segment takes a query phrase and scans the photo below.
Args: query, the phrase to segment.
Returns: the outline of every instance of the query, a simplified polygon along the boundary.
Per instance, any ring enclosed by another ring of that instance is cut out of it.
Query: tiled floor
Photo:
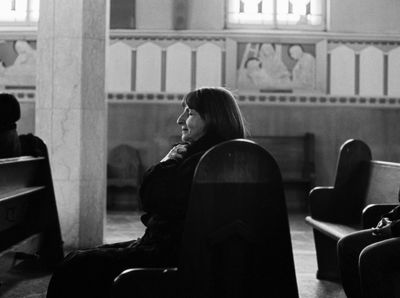
[[[305,214],[290,214],[289,218],[296,274],[300,298],[344,298],[346,297],[340,285],[336,283],[324,281],[320,281],[315,278],[315,273],[317,269],[313,237],[311,228],[305,224],[304,220]],[[0,288],[0,298],[20,298],[24,297],[37,298],[45,298],[48,283],[50,276],[49,274],[41,275],[35,275],[25,274],[21,280],[20,272],[11,272],[6,276],[0,277],[4,283]],[[110,243],[134,239],[143,235],[144,228],[139,219],[140,214],[132,212],[108,212],[105,234],[105,242]]]
[[[318,280],[315,276],[317,270],[317,266],[312,229],[304,222],[305,214],[300,214],[289,214],[289,220],[291,232],[291,236],[293,249],[296,274],[300,298],[344,298],[346,297],[340,284],[332,282]]]
[[[289,218],[296,274],[300,298],[345,298],[345,295],[340,284],[326,281],[320,281],[315,278],[315,274],[317,269],[314,244],[312,230],[304,221],[305,214],[290,214]],[[105,242],[108,243],[122,241],[139,237],[143,234],[144,228],[139,219],[141,214],[129,212],[108,212],[105,236]]]

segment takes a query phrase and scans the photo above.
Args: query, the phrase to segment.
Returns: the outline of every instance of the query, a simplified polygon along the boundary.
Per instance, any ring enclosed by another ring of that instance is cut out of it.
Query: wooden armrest
[[[362,214],[362,222],[363,228],[370,228],[375,227],[381,218],[383,214],[387,213],[388,212],[397,206],[399,205],[397,204],[370,204],[363,209]]]
[[[311,190],[309,196],[309,202],[310,212],[313,219],[324,221],[342,224],[351,225],[360,224],[361,220],[361,212],[355,213],[351,205],[348,204],[344,197],[344,193],[338,190],[334,187],[328,186],[330,187],[316,187]]]
[[[147,297],[151,298],[162,297],[170,298],[178,296],[178,269],[173,267],[168,268],[134,268],[125,270],[115,278],[113,288],[113,293],[112,297],[119,298],[136,296],[134,297]]]
[[[328,221],[331,216],[331,206],[335,205],[334,191],[334,187],[315,187],[310,191],[309,196],[309,204],[311,216],[315,219],[320,220]]]
[[[355,226],[345,225],[335,223],[327,222],[316,220],[309,216],[308,215],[305,219],[308,224],[309,224],[315,229],[328,236],[333,239],[338,240],[344,236],[359,230],[359,227]]]

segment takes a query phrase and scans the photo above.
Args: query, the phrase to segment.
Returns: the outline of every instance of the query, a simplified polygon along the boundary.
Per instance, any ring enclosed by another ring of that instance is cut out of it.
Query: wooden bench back
[[[369,204],[397,203],[400,185],[400,163],[396,163],[373,160],[370,148],[365,143],[360,140],[351,139],[347,141],[341,146],[337,166],[334,190],[335,189],[338,206],[342,206],[343,211],[342,214],[343,217],[357,222],[361,221],[362,210]]]
[[[301,182],[314,184],[315,175],[314,152],[314,135],[310,133],[303,134],[305,135],[291,136],[251,136],[250,139],[253,140],[264,148],[274,157],[280,168],[284,182],[292,183],[295,182]]]
[[[346,187],[347,185],[351,184],[353,180],[363,174],[368,166],[368,162],[372,159],[372,155],[369,146],[362,141],[354,139],[350,139],[343,143],[340,149],[337,164],[335,181],[334,186],[336,188]]]
[[[62,242],[59,222],[51,174],[49,163],[47,157],[35,157],[25,156],[23,157],[4,159],[0,159],[0,257],[9,251],[26,253],[38,255],[43,262],[50,265],[60,260],[63,256]]]
[[[369,163],[368,180],[364,203],[364,207],[370,204],[399,203],[398,202],[400,187],[400,163],[385,162],[372,160]]]
[[[195,171],[183,238],[182,259],[179,268],[185,293],[182,297],[259,297],[260,293],[268,292],[268,297],[298,297],[297,287],[286,207],[281,176],[278,166],[272,156],[260,146],[251,141],[240,139],[226,142],[213,147],[203,155]]]
[[[315,136],[311,133],[306,133],[303,135],[288,136],[284,135],[279,136],[273,135],[258,135],[250,136],[249,139],[257,143],[271,154],[277,162],[281,172],[282,178],[284,183],[293,183],[308,184],[311,188],[314,184],[315,180]],[[172,136],[168,139],[171,144],[181,142],[180,136]]]

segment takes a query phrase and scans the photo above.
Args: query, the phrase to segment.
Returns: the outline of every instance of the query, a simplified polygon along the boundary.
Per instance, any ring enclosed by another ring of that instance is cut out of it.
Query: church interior
[[[304,219],[310,214],[309,193],[315,187],[337,185],[339,153],[344,143],[350,140],[362,140],[370,149],[373,160],[400,163],[400,18],[400,2],[393,0],[96,0],[75,1],[33,0],[2,0],[0,6],[0,91],[16,95],[21,107],[21,118],[16,127],[20,134],[32,133],[42,139],[48,147],[57,208],[65,251],[138,238],[145,230],[139,219],[142,213],[139,190],[144,171],[162,158],[181,136],[176,120],[182,109],[182,98],[187,92],[203,86],[223,86],[233,92],[245,119],[250,139],[260,144],[276,158],[283,179],[299,296],[303,298],[326,297],[345,297],[340,281],[316,278],[318,269],[313,229]],[[49,274],[24,273],[24,269],[5,270],[7,261],[1,261],[5,254],[0,252],[0,297],[45,297]],[[397,197],[386,200],[396,204]]]

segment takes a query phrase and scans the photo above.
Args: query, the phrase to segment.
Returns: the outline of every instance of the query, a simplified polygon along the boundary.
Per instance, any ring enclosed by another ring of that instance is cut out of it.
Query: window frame
[[[21,27],[36,27],[38,23],[40,15],[38,12],[38,19],[36,20],[32,19],[32,12],[31,10],[32,4],[34,0],[26,0],[27,2],[25,14],[25,19],[20,21],[18,20],[11,21],[7,20],[2,20],[0,17],[0,26],[4,26]],[[38,0],[39,4],[40,7],[40,0]]]
[[[322,12],[321,19],[322,19],[321,24],[314,25],[312,24],[283,24],[278,20],[277,15],[277,0],[273,0],[273,11],[272,20],[271,24],[259,23],[240,23],[232,21],[232,13],[230,8],[234,1],[241,1],[239,0],[225,0],[225,29],[250,29],[285,30],[289,31],[290,30],[318,31],[326,31],[327,27],[327,0],[320,0],[322,8],[321,7]]]

